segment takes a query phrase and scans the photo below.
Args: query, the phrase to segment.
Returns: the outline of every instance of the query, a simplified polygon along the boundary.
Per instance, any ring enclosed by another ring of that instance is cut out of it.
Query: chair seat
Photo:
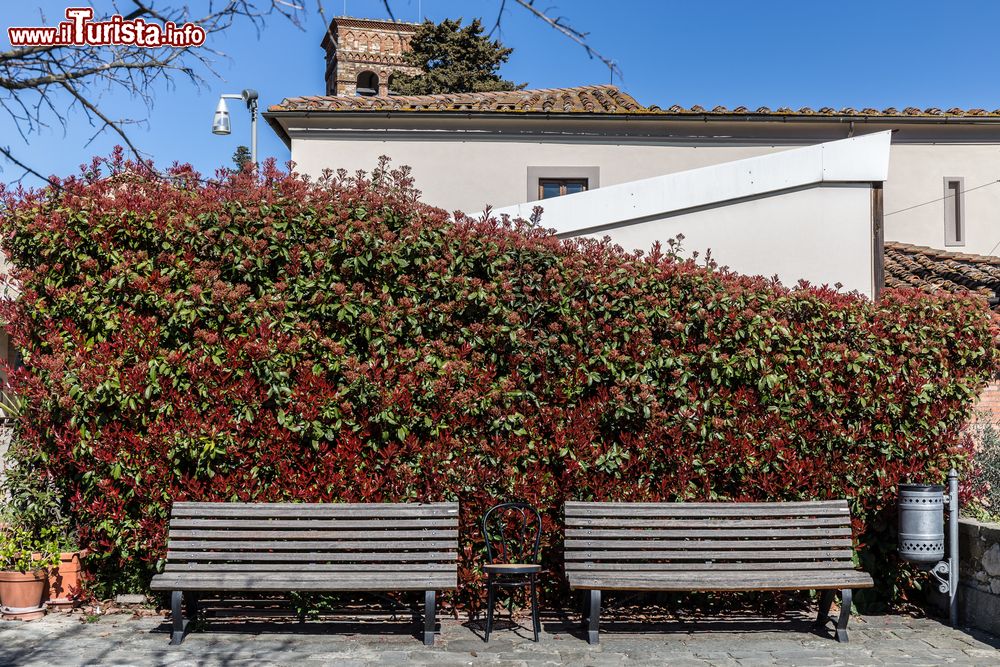
[[[537,564],[519,563],[492,563],[484,565],[484,571],[488,574],[513,575],[514,574],[529,574],[541,572],[541,566]]]

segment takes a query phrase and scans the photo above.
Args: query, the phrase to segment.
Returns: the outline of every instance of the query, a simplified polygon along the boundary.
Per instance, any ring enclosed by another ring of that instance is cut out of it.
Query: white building
[[[608,236],[626,248],[643,250],[683,233],[685,252],[711,250],[718,262],[747,274],[776,275],[789,285],[803,279],[876,295],[882,285],[882,185],[889,171],[889,131],[820,143],[714,146],[709,150],[652,136],[659,126],[658,112],[645,110],[610,85],[570,89],[417,97],[363,97],[331,96],[286,100],[265,114],[272,127],[289,142],[297,170],[317,176],[326,168],[371,169],[382,154],[411,167],[426,202],[448,209],[475,213],[493,205],[500,212],[527,217],[540,199],[545,209],[541,223],[563,236]]]
[[[613,86],[416,97],[289,97],[264,115],[290,148],[292,158],[303,172],[316,173],[327,167],[370,169],[380,154],[390,155],[395,163],[410,165],[427,202],[452,210],[479,211],[488,205],[503,207],[562,193],[589,190],[805,146],[892,129],[893,133],[889,170],[884,193],[885,239],[924,246],[981,254],[998,254],[1000,237],[1000,111],[951,109],[859,110],[721,109],[645,107]]]
[[[626,249],[644,250],[682,234],[685,253],[710,251],[717,262],[745,274],[776,276],[787,285],[802,279],[815,283],[839,284],[873,297],[883,284],[883,242],[880,235],[882,184],[887,177],[891,132],[881,132],[613,185],[545,200],[541,223],[562,238],[607,236]],[[529,219],[538,201],[493,210],[494,214]]]

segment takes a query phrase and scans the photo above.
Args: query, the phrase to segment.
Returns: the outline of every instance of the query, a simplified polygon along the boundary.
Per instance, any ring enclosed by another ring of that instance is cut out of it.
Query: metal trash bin
[[[943,485],[901,484],[899,488],[898,505],[899,512],[898,551],[900,557],[907,561],[917,563],[937,563],[945,557],[944,511],[945,489]]]

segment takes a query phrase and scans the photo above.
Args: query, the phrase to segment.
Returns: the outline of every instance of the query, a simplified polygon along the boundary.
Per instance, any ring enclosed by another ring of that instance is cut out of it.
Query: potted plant
[[[15,440],[8,454],[9,461],[2,486],[4,501],[0,521],[15,530],[19,537],[8,546],[12,552],[18,552],[19,546],[33,542],[40,559],[47,567],[46,605],[54,609],[69,609],[75,605],[80,594],[81,562],[86,553],[79,550],[72,524],[65,509],[62,494],[47,474],[41,473],[32,464],[32,457],[20,447],[21,443]]]
[[[32,620],[44,615],[43,603],[48,583],[48,568],[58,562],[58,544],[50,540],[40,539],[21,527],[7,524],[0,533],[0,610],[4,619]]]
[[[81,579],[83,571],[82,560],[87,554],[87,550],[79,550],[74,541],[63,538],[53,545],[58,547],[57,556],[49,570],[49,574],[46,607],[58,610],[68,610],[74,607],[77,603],[81,593]]]

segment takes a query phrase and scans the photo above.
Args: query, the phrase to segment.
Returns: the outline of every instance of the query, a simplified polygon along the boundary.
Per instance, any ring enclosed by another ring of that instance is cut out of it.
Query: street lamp
[[[226,99],[239,99],[244,101],[251,116],[251,160],[253,164],[257,165],[257,108],[258,92],[252,89],[244,89],[241,94],[221,94],[213,119],[212,130],[213,134],[222,135],[229,135],[231,131],[231,124]]]

